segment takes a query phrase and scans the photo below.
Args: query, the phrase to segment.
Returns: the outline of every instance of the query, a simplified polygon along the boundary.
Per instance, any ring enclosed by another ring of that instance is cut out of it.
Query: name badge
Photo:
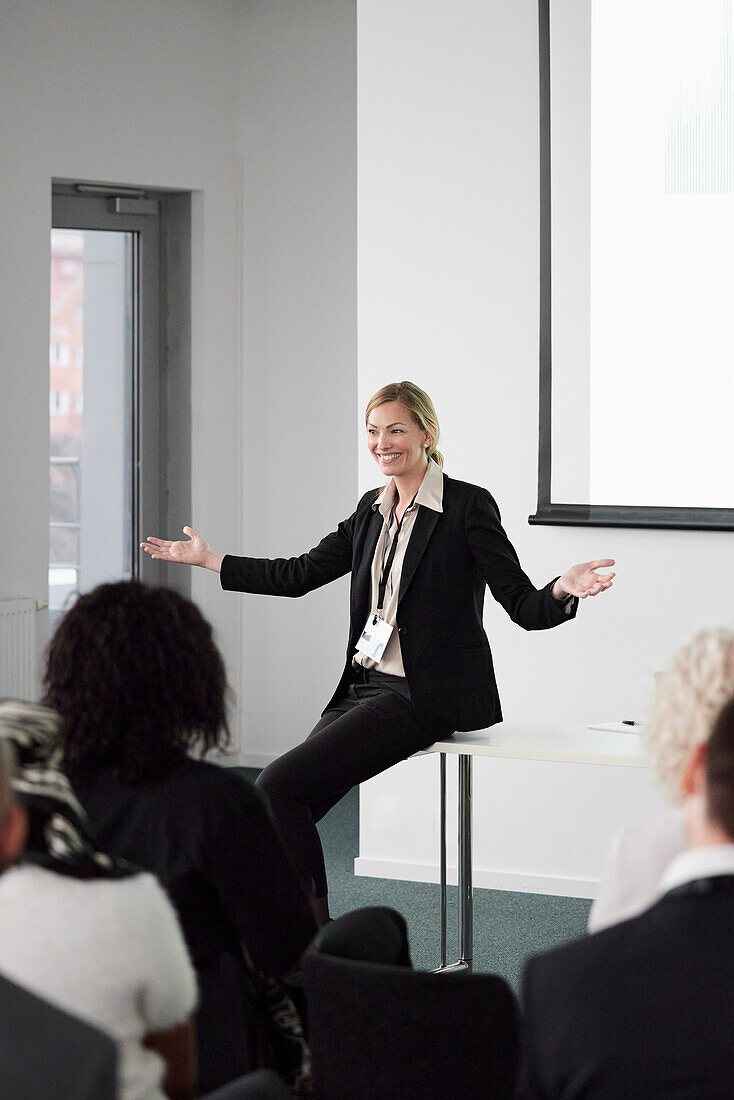
[[[379,663],[383,655],[392,632],[393,626],[374,614],[370,614],[356,647],[357,651]]]

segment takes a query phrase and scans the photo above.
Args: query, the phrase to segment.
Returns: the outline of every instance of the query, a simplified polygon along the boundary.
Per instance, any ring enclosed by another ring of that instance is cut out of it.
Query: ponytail
[[[436,448],[434,444],[431,444],[427,449],[427,458],[436,462],[439,467],[443,468],[444,464],[444,458],[441,452]]]

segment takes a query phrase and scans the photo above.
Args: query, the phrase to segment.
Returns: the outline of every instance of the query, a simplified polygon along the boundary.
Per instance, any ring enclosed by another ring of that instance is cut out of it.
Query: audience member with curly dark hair
[[[212,638],[212,628],[194,603],[172,590],[133,582],[103,584],[81,597],[62,620],[47,650],[44,703],[63,714],[65,767],[74,782],[107,766],[120,779],[136,780],[161,774],[180,751],[198,746],[205,751],[226,748],[229,738],[225,714],[226,678],[223,660]]]
[[[196,1021],[199,1052],[199,1087],[202,1092],[218,1087],[260,1065],[264,1043],[248,966],[265,975],[280,977],[294,968],[315,931],[315,922],[261,794],[237,771],[191,757],[190,750],[204,751],[227,744],[225,669],[208,623],[193,603],[175,591],[124,582],[104,585],[85,595],[65,614],[48,648],[44,702],[60,712],[64,764],[100,843],[109,851],[155,873],[165,886],[177,910],[199,982],[199,1007]]]

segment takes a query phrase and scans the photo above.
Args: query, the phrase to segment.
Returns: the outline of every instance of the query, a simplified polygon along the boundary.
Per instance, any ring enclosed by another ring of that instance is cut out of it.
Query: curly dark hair
[[[194,603],[173,590],[132,581],[100,585],[80,598],[62,619],[47,649],[43,702],[60,713],[65,769],[73,783],[107,767],[120,779],[132,782],[160,775],[175,757],[198,745],[204,753],[215,747],[222,749],[230,743],[226,714],[227,685],[224,663],[212,637],[212,628]]]

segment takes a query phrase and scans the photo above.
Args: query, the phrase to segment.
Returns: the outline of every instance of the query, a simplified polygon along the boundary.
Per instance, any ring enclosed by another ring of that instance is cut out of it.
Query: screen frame
[[[539,141],[540,163],[539,196],[540,201],[539,298],[539,409],[538,496],[536,512],[527,518],[530,525],[577,526],[704,530],[734,530],[734,509],[683,507],[610,506],[553,502],[551,498],[552,440],[552,243],[551,172],[551,103],[550,0],[538,0],[539,40]]]

